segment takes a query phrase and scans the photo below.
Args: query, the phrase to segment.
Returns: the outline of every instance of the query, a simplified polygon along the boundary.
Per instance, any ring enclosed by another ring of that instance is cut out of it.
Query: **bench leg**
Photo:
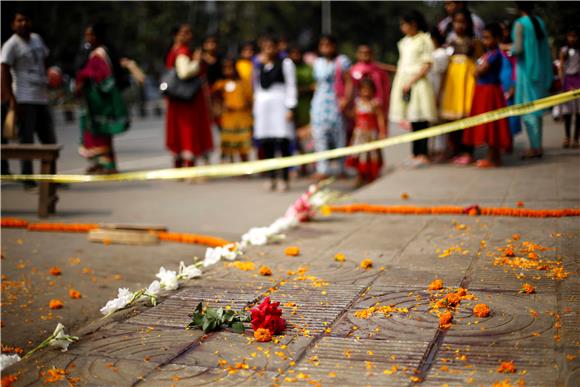
[[[56,194],[56,185],[52,183],[44,182],[39,183],[39,197],[38,216],[42,218],[46,217],[50,214],[55,212],[56,206],[56,202],[58,198]],[[41,160],[41,174],[54,174],[56,171],[56,166],[55,161],[47,160]]]

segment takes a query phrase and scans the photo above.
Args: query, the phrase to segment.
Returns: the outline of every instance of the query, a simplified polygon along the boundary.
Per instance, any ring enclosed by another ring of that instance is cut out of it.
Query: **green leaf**
[[[232,326],[232,330],[236,333],[240,333],[240,334],[245,332],[245,327],[243,323],[239,322],[234,322]]]
[[[202,302],[199,302],[195,309],[195,312],[198,313],[202,313],[203,311],[203,306]]]
[[[208,319],[205,319],[202,326],[202,330],[207,333],[208,331],[209,333],[209,329],[212,323],[212,321]]]
[[[205,316],[206,316],[209,318],[216,319],[218,318],[218,314],[216,309],[212,308],[207,308],[205,312]]]

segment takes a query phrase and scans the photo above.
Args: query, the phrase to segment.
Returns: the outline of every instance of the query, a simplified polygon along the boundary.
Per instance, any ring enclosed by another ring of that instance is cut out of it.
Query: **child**
[[[416,11],[412,11],[402,17],[400,24],[401,30],[405,36],[398,42],[399,58],[396,74],[393,83],[391,92],[389,118],[392,121],[410,125],[413,131],[419,131],[428,127],[429,123],[437,121],[437,116],[434,93],[431,84],[426,77],[432,65],[433,44],[427,31],[427,26],[422,14]],[[413,165],[418,166],[429,163],[428,154],[428,139],[413,141]]]
[[[435,48],[433,52],[433,64],[429,72],[428,77],[432,85],[437,106],[438,108],[440,106],[442,90],[442,83],[443,83],[449,62],[449,57],[447,54],[446,50],[443,46],[445,39],[441,34],[437,27],[433,27],[430,35]],[[431,152],[433,157],[439,160],[442,160],[447,147],[447,135],[440,135],[431,139]]]
[[[560,79],[563,79],[563,91],[575,90],[580,88],[580,54],[578,44],[577,29],[572,29],[567,32],[567,45],[561,48],[560,53],[560,65],[559,67]],[[566,137],[563,144],[564,148],[572,147],[573,148],[579,148],[580,116],[580,101],[577,99],[567,103],[562,106],[563,117],[564,121]],[[572,116],[575,115],[575,124],[574,137],[572,143],[570,138],[571,134]]]
[[[476,53],[479,42],[475,40],[471,15],[465,8],[456,11],[453,16],[453,28],[455,33],[448,42],[448,49],[451,55],[443,90],[440,112],[442,118],[448,120],[457,120],[469,116],[475,85],[475,58],[479,57]],[[474,149],[461,143],[462,136],[461,132],[457,131],[449,134],[455,163],[459,165],[468,165],[473,161],[472,154]]]
[[[363,78],[359,83],[359,92],[354,104],[355,112],[355,126],[353,134],[352,145],[362,144],[375,141],[386,136],[386,128],[383,108],[380,102],[376,98],[377,91],[374,81],[369,78]],[[381,150],[375,150],[351,157],[347,161],[348,166],[355,167],[358,171],[358,177],[356,185],[358,187],[371,182],[379,176],[382,165],[382,157]]]
[[[512,46],[511,31],[507,23],[499,23],[502,30],[502,37],[499,46],[502,57],[502,65],[500,73],[500,79],[507,106],[510,106],[514,104],[515,87],[515,59],[511,53]],[[508,118],[508,120],[512,137],[521,132],[521,120],[519,116],[513,116]]]
[[[279,151],[283,157],[290,156],[290,142],[294,138],[293,111],[297,104],[296,72],[294,63],[288,58],[281,60],[278,55],[277,41],[269,37],[262,40],[261,62],[257,70],[254,88],[254,105],[253,109],[255,122],[254,131],[254,136],[259,141],[262,148],[264,159],[274,158]],[[282,178],[276,182],[278,171],[274,170],[269,173],[270,179],[267,189],[283,192],[289,190],[289,177],[288,168],[283,168],[282,173]]]
[[[222,71],[223,77],[214,83],[212,90],[222,103],[221,126],[221,152],[222,160],[229,160],[233,163],[236,153],[242,161],[247,161],[251,148],[252,108],[252,94],[247,85],[247,83],[241,80],[235,68],[235,64],[233,60],[228,59],[223,62]]]
[[[498,46],[501,36],[501,27],[497,24],[487,24],[483,33],[483,44],[487,51],[478,61],[475,72],[477,79],[471,111],[471,116],[477,115],[502,108],[506,106],[500,79],[500,75],[502,63],[502,55]],[[487,159],[478,160],[476,166],[480,168],[497,167],[501,165],[501,150],[510,151],[512,146],[512,140],[508,120],[504,118],[467,129],[463,132],[463,142],[469,146],[488,145],[488,154]]]

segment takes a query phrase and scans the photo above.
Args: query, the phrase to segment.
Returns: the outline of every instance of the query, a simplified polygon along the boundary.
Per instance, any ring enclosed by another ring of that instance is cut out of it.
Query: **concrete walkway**
[[[42,385],[47,368],[66,368],[68,380],[84,385],[190,386],[195,385],[324,385],[353,386],[410,385],[421,380],[424,385],[442,386],[489,385],[498,382],[536,386],[577,386],[580,379],[580,339],[579,280],[580,224],[578,218],[519,218],[463,216],[417,216],[358,214],[337,214],[301,225],[290,233],[284,243],[250,249],[242,260],[254,262],[256,270],[246,271],[221,263],[208,269],[201,279],[189,281],[182,289],[166,294],[156,308],[141,305],[74,331],[82,339],[63,354],[50,348],[5,371],[19,376],[16,385]],[[399,170],[353,194],[352,201],[378,204],[443,205],[514,207],[519,200],[528,208],[578,208],[580,195],[580,152],[559,149],[560,128],[550,125],[546,138],[547,155],[540,161],[522,163],[510,157],[505,168],[490,170],[436,166],[413,170]],[[272,343],[255,343],[250,329],[243,335],[225,331],[205,335],[200,331],[183,329],[199,300],[212,306],[251,307],[266,295],[280,302],[289,328]],[[459,287],[467,289],[467,296],[453,312],[451,328],[440,330],[435,302]],[[489,317],[475,317],[472,307],[483,302],[492,310]],[[501,361],[514,361],[515,373],[498,373]],[[302,253],[296,257],[284,256],[285,246],[298,246]],[[439,291],[428,291],[429,283],[440,278],[446,287]],[[505,250],[509,244],[522,260],[507,260]],[[271,277],[260,276],[257,270],[265,264],[274,272]],[[535,295],[519,292],[525,282],[536,287]],[[363,270],[359,263],[366,258],[373,260],[373,268]],[[346,260],[338,263],[334,258],[337,253],[345,254]],[[389,306],[395,309],[386,314],[375,309]]]

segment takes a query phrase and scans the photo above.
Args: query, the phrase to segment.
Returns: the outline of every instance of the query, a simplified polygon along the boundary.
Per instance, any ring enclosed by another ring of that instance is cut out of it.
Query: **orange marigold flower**
[[[80,299],[82,297],[81,293],[77,290],[73,289],[70,289],[69,292],[69,297],[73,299]]]
[[[298,247],[294,246],[288,246],[284,251],[285,255],[290,256],[297,256],[300,254],[300,250]]]
[[[535,293],[535,287],[532,285],[528,283],[524,283],[522,286],[521,292],[528,294],[532,294]]]
[[[429,284],[428,289],[431,290],[439,290],[443,288],[443,281],[440,279],[436,279]]]
[[[529,252],[528,255],[528,259],[533,260],[537,260],[539,257],[537,253],[533,252]]]
[[[517,201],[516,204],[516,206],[520,208],[524,207],[524,205],[525,205],[523,201]]]
[[[61,270],[60,268],[55,266],[55,267],[50,268],[49,273],[54,276],[58,276],[62,274]]]
[[[271,276],[272,274],[272,270],[267,266],[262,266],[259,271],[259,274],[263,276]]]
[[[446,295],[447,305],[453,307],[459,304],[461,300],[460,296],[456,293],[450,293]]]
[[[513,361],[502,361],[497,370],[497,372],[502,373],[515,373],[517,370],[515,365]]]
[[[59,309],[63,308],[64,304],[61,300],[55,299],[51,299],[49,303],[49,308],[52,309]]]
[[[401,199],[405,200],[409,199],[409,194],[405,192],[401,194]]]
[[[456,292],[456,294],[460,297],[465,297],[467,294],[467,290],[464,288],[458,288]]]
[[[66,370],[57,368],[53,368],[46,371],[45,377],[44,381],[47,383],[55,383],[55,382],[64,380],[66,376]]]
[[[263,328],[259,328],[254,332],[254,336],[257,342],[268,342],[272,340],[272,334],[269,329]]]
[[[518,233],[516,233],[512,235],[512,239],[515,240],[519,240],[521,237],[522,236]]]
[[[485,304],[477,304],[473,309],[473,314],[477,317],[488,317],[490,314],[490,308]]]
[[[514,257],[515,255],[515,254],[511,246],[508,246],[504,251],[504,255],[508,257]]]
[[[442,329],[447,329],[451,327],[451,323],[453,319],[453,316],[451,312],[447,311],[443,313],[442,313],[439,318],[439,327]]]
[[[373,261],[370,259],[365,259],[360,263],[360,267],[364,269],[368,269],[372,268],[373,264]]]
[[[346,257],[345,256],[343,253],[337,253],[334,258],[336,260],[334,261],[340,262],[344,262]]]
[[[6,375],[2,376],[0,384],[1,387],[11,387],[18,379],[17,375],[8,374],[10,375]]]

